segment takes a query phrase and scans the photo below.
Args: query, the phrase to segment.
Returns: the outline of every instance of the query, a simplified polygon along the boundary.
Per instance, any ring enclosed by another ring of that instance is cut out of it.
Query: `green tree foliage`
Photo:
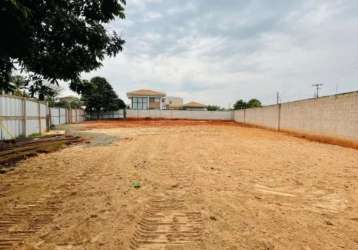
[[[250,99],[247,104],[247,107],[250,108],[260,107],[262,106],[261,102],[257,99]]]
[[[22,75],[13,75],[15,76],[11,76],[11,83],[12,83],[14,87],[13,94],[17,96],[27,97],[28,96],[26,92],[26,85],[27,83],[25,79]]]
[[[246,109],[247,107],[247,103],[241,99],[239,100],[235,103],[233,107],[235,110]]]
[[[14,92],[16,89],[15,85],[13,83],[9,82],[10,83],[4,84],[0,83],[0,94],[4,93],[6,94],[10,93],[14,93]]]
[[[218,111],[225,110],[219,106],[215,105],[208,105],[207,108],[208,111]]]
[[[81,108],[82,104],[80,98],[73,96],[69,96],[67,97],[59,98],[59,100],[50,103],[50,106],[55,107],[59,107],[68,108],[77,109]]]
[[[81,72],[87,72],[98,68],[106,55],[115,56],[122,48],[124,42],[115,32],[111,33],[107,32],[104,25],[117,17],[124,18],[124,12],[125,0],[77,0],[73,1],[65,0],[1,0],[0,5],[0,28],[1,32],[0,47],[0,89],[6,89],[5,85],[9,85],[11,73],[16,67],[29,73],[29,82],[34,82],[33,91],[49,91],[41,87],[42,79],[55,84],[58,80],[68,81],[73,80],[78,80]]]
[[[76,84],[77,89],[82,96],[81,100],[86,107],[86,111],[90,113],[95,113],[99,114],[101,112],[109,111],[113,111],[125,108],[125,103],[120,99],[118,97],[112,87],[105,78],[101,77],[93,77],[90,81],[84,80]]]
[[[21,90],[25,88],[26,81],[25,80],[23,76],[19,75],[14,75],[16,76],[11,76],[9,79],[9,83],[7,84],[1,84],[0,82],[0,92],[11,93],[15,95],[20,96],[22,95],[22,91]]]
[[[31,97],[33,98],[37,97],[39,100],[43,101],[46,99],[54,97],[57,95],[56,90],[52,88],[49,86],[44,85],[43,83],[39,83],[35,82],[35,83],[31,85],[28,89],[28,91]]]
[[[241,99],[237,101],[234,105],[234,109],[237,110],[251,108],[260,107],[262,106],[261,102],[257,99],[251,99],[247,102],[245,102],[245,101]]]

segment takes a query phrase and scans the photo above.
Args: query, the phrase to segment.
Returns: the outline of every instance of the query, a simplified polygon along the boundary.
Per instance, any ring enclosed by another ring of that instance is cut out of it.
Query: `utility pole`
[[[324,84],[313,84],[312,86],[316,88],[316,91],[314,96],[316,97],[314,98],[319,98],[319,91],[323,85]]]
[[[276,99],[278,105],[280,102],[280,94],[278,91],[276,94]]]

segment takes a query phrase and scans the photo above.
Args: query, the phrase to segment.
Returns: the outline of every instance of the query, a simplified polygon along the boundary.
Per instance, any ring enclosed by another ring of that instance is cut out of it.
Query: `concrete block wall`
[[[273,106],[268,106],[257,108],[249,109],[245,110],[245,123],[250,124],[262,126],[270,128],[278,129],[279,123],[278,125],[279,115],[279,106],[277,105],[271,105]]]
[[[127,110],[127,118],[153,118],[151,119],[162,118],[168,119],[172,118],[171,110]]]
[[[231,111],[194,111],[174,110],[127,110],[127,118],[151,118],[156,119],[154,118],[175,119],[183,119],[204,120],[233,120],[234,113]]]
[[[358,92],[354,92],[350,93],[324,97],[317,99],[312,99],[287,103],[282,104],[281,109],[281,129],[286,130],[323,135],[338,137],[349,139],[358,139]]]
[[[262,126],[274,129],[310,134],[326,136],[352,140],[358,140],[358,91],[338,95],[323,97],[316,99],[310,99],[286,103],[258,108],[235,111],[234,117],[235,121],[248,124]]]
[[[241,123],[245,123],[245,115],[246,111],[244,110],[238,110],[234,112],[234,121]]]

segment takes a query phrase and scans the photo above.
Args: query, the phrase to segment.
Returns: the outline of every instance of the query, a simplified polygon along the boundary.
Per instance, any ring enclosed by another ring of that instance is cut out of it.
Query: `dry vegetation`
[[[15,170],[0,176],[0,249],[213,249],[303,249],[358,249],[358,150],[313,142],[261,129],[241,127],[229,122],[157,121],[119,121],[115,122],[93,122],[80,125],[81,133],[91,139],[92,143],[75,146],[48,154],[43,154],[19,163]]]

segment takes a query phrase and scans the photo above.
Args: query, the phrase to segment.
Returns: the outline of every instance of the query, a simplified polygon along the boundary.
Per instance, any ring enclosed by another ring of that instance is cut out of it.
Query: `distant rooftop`
[[[207,107],[206,105],[196,102],[192,101],[192,102],[187,103],[183,105],[183,107],[192,108],[203,108]]]
[[[146,89],[139,89],[141,90],[132,91],[127,93],[128,98],[133,97],[149,96],[156,97],[162,97],[166,96],[166,94],[162,92]]]

